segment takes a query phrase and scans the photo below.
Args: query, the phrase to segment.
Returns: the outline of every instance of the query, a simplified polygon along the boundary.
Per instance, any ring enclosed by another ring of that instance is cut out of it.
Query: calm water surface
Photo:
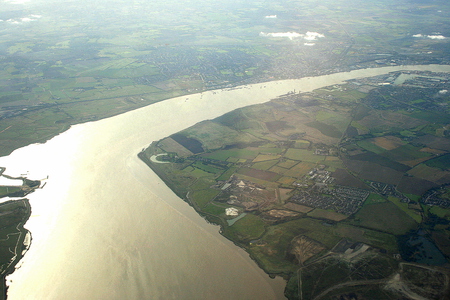
[[[9,277],[9,299],[283,299],[284,282],[281,278],[272,280],[250,260],[247,254],[220,235],[217,227],[206,223],[192,208],[174,195],[154,173],[137,158],[137,153],[152,141],[160,139],[206,119],[212,119],[236,108],[268,101],[277,96],[294,90],[303,92],[338,83],[351,78],[373,76],[402,69],[442,71],[450,71],[450,66],[414,66],[368,69],[317,77],[257,84],[227,91],[206,92],[198,94],[171,99],[111,118],[75,126],[44,144],[32,145],[17,150],[9,156],[0,158],[0,165],[7,168],[6,174],[17,176],[26,172],[31,179],[48,179],[45,188],[37,191],[29,196],[32,207],[32,215],[26,225],[33,235],[32,245],[16,272]]]

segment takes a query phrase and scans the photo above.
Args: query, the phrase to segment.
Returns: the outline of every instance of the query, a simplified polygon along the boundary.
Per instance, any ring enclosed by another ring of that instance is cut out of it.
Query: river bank
[[[0,299],[7,299],[7,288],[5,278],[14,272],[18,264],[29,249],[31,238],[30,232],[24,228],[24,225],[31,215],[31,207],[29,201],[26,199],[22,199],[18,200],[9,200],[0,204],[0,208],[3,212],[2,215],[10,215],[15,212],[18,223],[1,219],[2,229],[3,233],[6,233],[6,239],[2,239],[1,244],[1,248],[7,248],[10,252],[9,256],[15,254],[11,257],[2,257],[1,261],[2,269],[0,274],[1,286]],[[21,215],[17,218],[17,214]],[[10,236],[14,236],[14,238],[10,238]],[[5,214],[4,210],[8,211]],[[11,251],[13,248],[13,254]]]
[[[450,66],[401,66],[362,70],[316,77],[262,83],[231,90],[210,91],[185,97],[174,98],[111,118],[75,126],[44,144],[32,145],[16,150],[9,156],[0,158],[0,165],[7,167],[10,174],[21,174],[29,170],[29,178],[49,178],[45,187],[29,196],[33,214],[25,225],[33,233],[33,243],[21,263],[21,267],[8,277],[10,287],[8,293],[10,299],[40,298],[51,299],[107,298],[116,299],[151,298],[178,299],[183,298],[214,299],[282,299],[285,282],[281,279],[271,280],[244,252],[219,234],[217,226],[210,225],[166,186],[160,178],[138,159],[137,153],[152,141],[156,141],[207,119],[212,119],[237,108],[265,102],[294,90],[304,92],[331,85],[353,78],[373,76],[401,70],[426,70],[438,72],[450,72]]]

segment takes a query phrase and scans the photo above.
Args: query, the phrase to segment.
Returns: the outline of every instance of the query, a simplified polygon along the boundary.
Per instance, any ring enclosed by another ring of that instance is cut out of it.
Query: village
[[[332,188],[325,187],[321,188],[313,188],[309,190],[301,191],[293,195],[290,201],[315,208],[319,208],[327,210],[331,210],[349,216],[357,212],[369,195],[370,192],[360,189],[342,186],[336,186]]]
[[[421,203],[431,206],[437,206],[441,208],[450,208],[450,200],[446,197],[444,197],[446,192],[448,192],[448,187],[440,187],[442,188],[434,189],[429,191],[424,195],[423,196],[421,200]]]
[[[325,166],[321,165],[317,168],[313,168],[302,180],[297,180],[292,184],[293,188],[297,188],[292,195],[287,201],[315,208],[330,210],[349,216],[357,212],[369,195],[369,191],[350,187],[330,184],[335,180],[329,171],[324,170]],[[214,201],[223,202],[233,206],[242,207],[244,212],[261,211],[276,204],[281,202],[278,195],[277,189],[271,189],[264,186],[245,179],[241,179],[237,176],[233,175],[227,182],[220,181],[210,188],[220,189],[221,193],[215,197]],[[233,215],[237,214],[237,210],[233,210]]]

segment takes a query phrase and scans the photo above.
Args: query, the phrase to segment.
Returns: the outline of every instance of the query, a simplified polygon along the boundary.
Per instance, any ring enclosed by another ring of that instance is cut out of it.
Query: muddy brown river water
[[[212,91],[171,99],[107,119],[75,126],[44,144],[32,145],[17,150],[7,157],[0,158],[0,166],[6,167],[8,175],[18,176],[26,172],[31,179],[47,179],[45,187],[29,195],[33,213],[26,225],[33,237],[31,247],[13,274],[8,277],[8,299],[279,299],[283,299],[284,279],[271,279],[240,249],[219,234],[219,228],[206,222],[190,206],[174,195],[152,171],[137,158],[137,153],[153,141],[158,140],[203,120],[214,118],[239,107],[265,102],[293,90],[305,92],[321,87],[339,83],[347,79],[372,76],[405,69],[450,72],[450,66],[431,65],[427,66],[399,66],[361,70],[316,77],[270,82],[245,86],[230,90]]]

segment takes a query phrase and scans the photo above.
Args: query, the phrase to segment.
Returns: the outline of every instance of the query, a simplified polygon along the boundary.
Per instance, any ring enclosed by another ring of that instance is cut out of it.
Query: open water
[[[171,99],[107,119],[75,126],[44,144],[32,145],[17,150],[7,157],[0,158],[0,165],[7,168],[5,174],[16,176],[27,172],[30,179],[47,179],[46,187],[29,195],[33,213],[26,225],[33,237],[31,247],[15,272],[8,279],[9,286],[8,295],[10,300],[19,299],[282,299],[285,282],[281,278],[271,279],[241,250],[219,234],[218,227],[208,224],[187,204],[175,196],[153,172],[137,158],[137,153],[151,142],[172,134],[203,120],[217,117],[236,108],[264,102],[293,90],[305,92],[321,87],[340,83],[345,79],[373,76],[403,69],[439,71],[450,71],[450,66],[410,66],[369,69],[309,78],[261,83],[230,90],[221,90]]]

